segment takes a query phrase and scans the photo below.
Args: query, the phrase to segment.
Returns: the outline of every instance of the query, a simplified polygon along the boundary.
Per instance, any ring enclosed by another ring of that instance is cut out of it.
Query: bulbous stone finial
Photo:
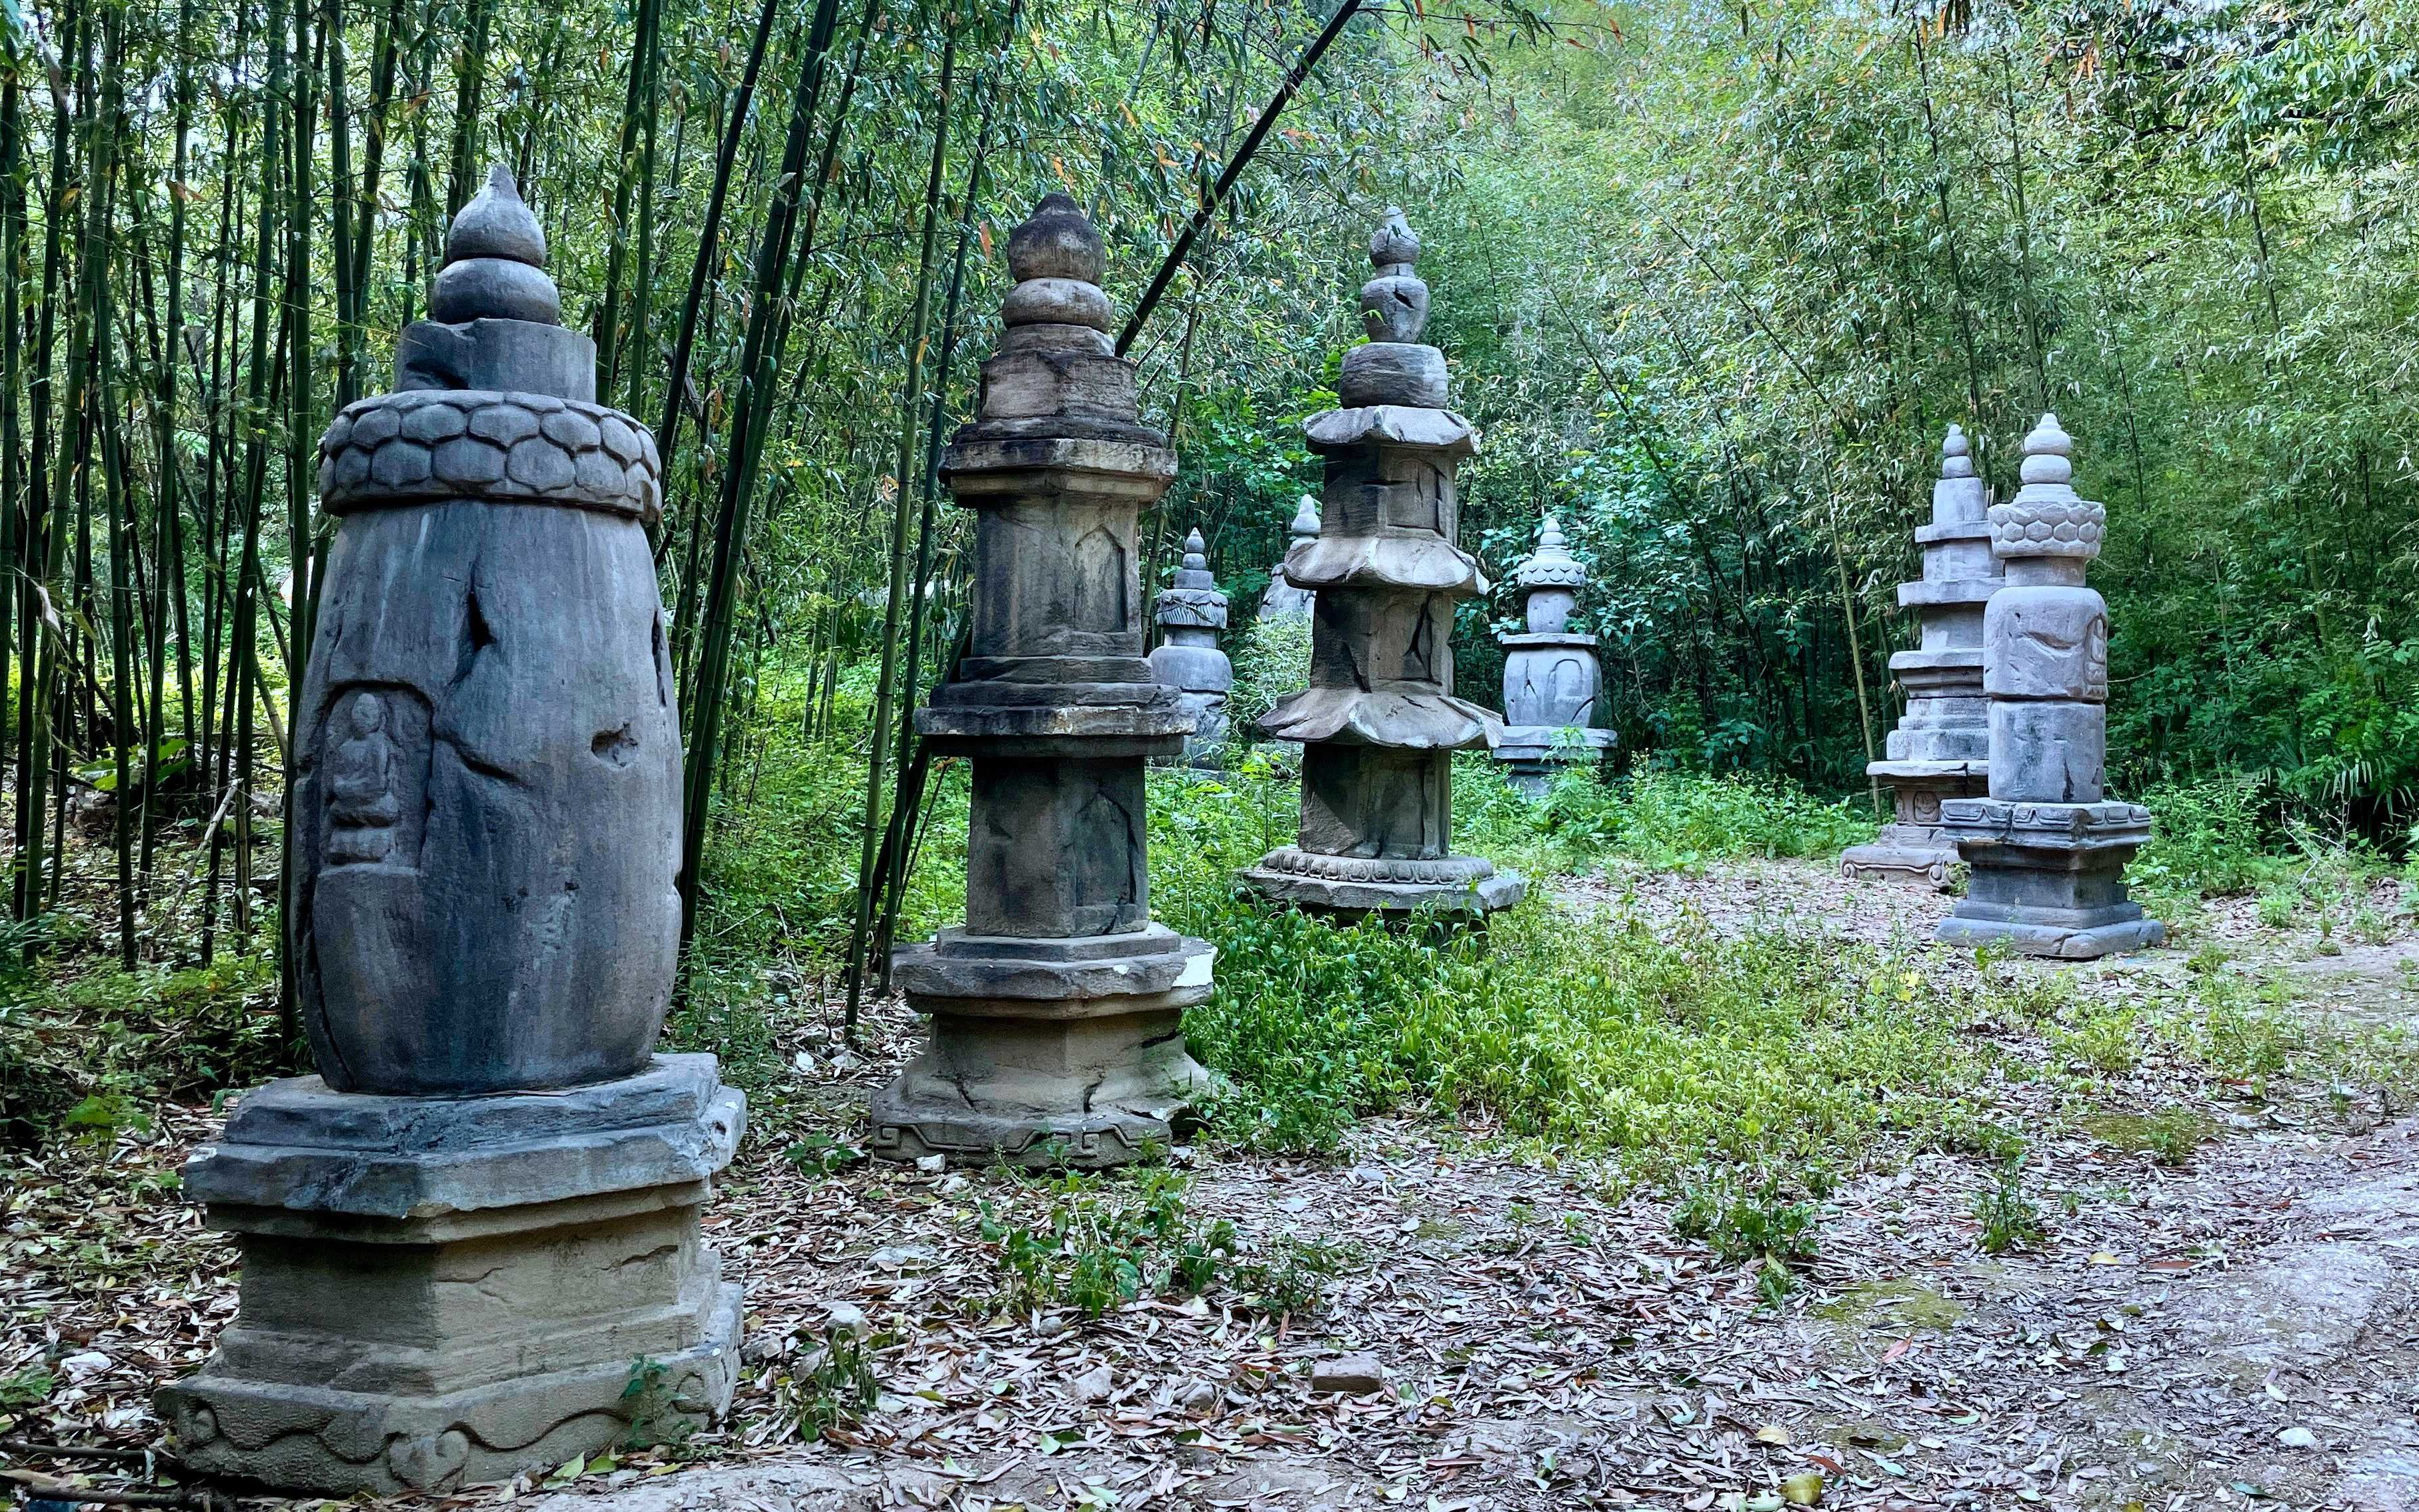
[[[511,171],[499,163],[492,167],[485,186],[456,215],[447,239],[447,262],[435,283],[430,301],[430,318],[445,324],[460,324],[482,318],[514,319],[547,325],[560,325],[560,298],[554,284],[543,270],[548,254],[541,227],[522,198]]]
[[[1961,426],[1951,424],[1948,428],[1942,447],[1942,464],[1940,476],[1945,479],[1958,479],[1970,478],[1976,475],[1970,444]]]
[[[1586,568],[1568,551],[1567,541],[1555,517],[1549,512],[1543,519],[1537,550],[1513,570],[1512,585],[1522,590],[1556,587],[1577,588],[1587,581]]]
[[[1113,309],[1098,284],[1104,273],[1104,251],[1099,232],[1070,197],[1055,193],[1044,198],[1029,219],[1009,234],[1009,271],[1019,280],[1003,302],[1003,322],[1009,328],[1072,327],[1105,336],[1113,321]],[[1097,338],[1072,331],[1035,332],[1025,344],[1104,350]]]
[[[1379,272],[1362,289],[1361,303],[1365,332],[1372,342],[1416,343],[1424,332],[1430,309],[1428,286],[1412,271],[1423,247],[1397,208],[1390,208],[1385,221],[1372,236],[1370,256]]]
[[[1205,573],[1208,568],[1206,557],[1206,542],[1197,527],[1189,532],[1185,542],[1180,571],[1187,573]]]
[[[2104,505],[2082,499],[2072,486],[2072,441],[2053,413],[2044,413],[2036,427],[2025,439],[2021,475],[2024,486],[2012,500],[1990,507],[1995,550],[2003,559],[2068,558],[2086,563],[2100,553],[2105,520]]]
[[[1315,538],[1321,530],[1321,518],[1317,500],[1313,495],[1305,494],[1301,497],[1298,510],[1288,528],[1290,535],[1296,540]]]

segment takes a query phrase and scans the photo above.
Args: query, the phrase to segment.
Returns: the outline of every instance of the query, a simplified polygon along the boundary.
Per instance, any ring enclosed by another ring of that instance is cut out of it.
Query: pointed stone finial
[[[2105,506],[2081,498],[2072,486],[2073,443],[2054,413],[2044,413],[2036,427],[2024,439],[2023,486],[2012,499],[1989,507],[1994,550],[2001,559],[2065,558],[2086,563],[2099,554],[2104,531]]]
[[[1190,571],[1202,571],[1207,569],[1206,553],[1206,543],[1197,527],[1189,532],[1184,544],[1183,569]]]
[[[1941,451],[1942,462],[1940,476],[1945,479],[1962,479],[1974,477],[1976,473],[1969,442],[1961,426],[1951,423],[1948,428]]]
[[[1567,541],[1554,516],[1549,511],[1543,518],[1536,550],[1514,569],[1511,580],[1517,589],[1576,588],[1588,581],[1585,567],[1568,551]]]
[[[1300,498],[1298,510],[1289,526],[1289,534],[1296,540],[1314,539],[1320,533],[1321,518],[1317,501],[1314,495],[1304,494]]]
[[[1028,219],[1010,233],[1008,251],[1010,272],[1018,281],[1003,302],[1003,323],[1019,335],[1003,349],[1052,348],[1104,351],[1114,317],[1110,301],[1099,285],[1104,272],[1104,250],[1101,235],[1071,198],[1059,193],[1045,196]]]
[[[1361,301],[1365,332],[1372,342],[1418,343],[1429,315],[1429,290],[1413,270],[1423,247],[1397,208],[1390,208],[1385,221],[1371,238],[1370,257],[1378,275],[1363,286]]]
[[[521,196],[510,170],[500,163],[491,168],[485,186],[456,215],[447,238],[447,260],[431,291],[430,318],[447,325],[485,318],[514,319],[547,325],[560,325],[560,298],[552,280],[544,272],[547,251],[542,229]]]

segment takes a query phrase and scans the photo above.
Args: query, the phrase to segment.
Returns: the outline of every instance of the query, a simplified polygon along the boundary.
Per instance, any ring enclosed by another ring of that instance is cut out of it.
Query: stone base
[[[1593,729],[1572,731],[1548,727],[1507,726],[1490,751],[1492,759],[1506,765],[1508,784],[1530,797],[1542,797],[1561,773],[1571,766],[1598,763],[1616,742],[1614,731]],[[1562,743],[1564,737],[1574,733],[1580,738],[1576,746]]]
[[[2056,804],[1970,798],[1944,803],[1942,827],[1969,867],[1968,891],[1936,931],[1943,943],[1975,945],[2004,940],[2024,954],[2064,960],[2088,959],[2164,944],[2165,927],[2130,900],[2123,880],[2124,868],[2149,836],[2149,810],[2127,803]]]
[[[465,1099],[389,1098],[331,1093],[313,1077],[273,1084],[244,1098],[223,1143],[198,1150],[187,1166],[186,1188],[207,1200],[209,1225],[237,1234],[244,1257],[239,1312],[202,1371],[162,1391],[154,1402],[180,1460],[197,1471],[282,1489],[332,1495],[448,1489],[548,1467],[633,1438],[666,1440],[721,1415],[735,1387],[742,1301],[698,1231],[712,1176],[732,1156],[745,1100],[714,1080],[712,1057],[660,1057],[640,1076],[562,1092]]]
[[[1888,877],[1926,880],[1939,888],[1949,886],[1950,870],[1961,860],[1956,846],[1936,827],[1893,824],[1883,828],[1872,842],[1846,849],[1841,856],[1841,874],[1852,880]]]
[[[1210,1084],[1209,1073],[1188,1054],[1181,1032],[1181,1010],[1210,995],[1213,947],[1155,924],[1138,932],[1065,939],[1010,939],[948,931],[932,945],[901,949],[893,969],[913,1009],[931,1017],[927,1049],[870,1102],[874,1157],[903,1162],[937,1153],[957,1164],[1093,1168],[1120,1165],[1187,1136],[1198,1122],[1194,1107]]]
[[[1432,860],[1388,857],[1336,856],[1284,846],[1239,875],[1245,887],[1261,897],[1349,922],[1375,913],[1390,919],[1407,919],[1424,914],[1474,920],[1519,903],[1526,893],[1526,880],[1516,873],[1499,872],[1483,857],[1449,856]]]

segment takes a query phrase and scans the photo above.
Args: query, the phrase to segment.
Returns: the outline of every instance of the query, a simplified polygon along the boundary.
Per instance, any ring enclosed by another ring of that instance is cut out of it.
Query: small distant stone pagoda
[[[277,1081],[242,1096],[223,1136],[188,1160],[183,1187],[242,1251],[241,1304],[205,1367],[157,1396],[177,1458],[189,1469],[329,1496],[456,1489],[605,1451],[634,1429],[673,1434],[726,1409],[738,1371],[741,1297],[701,1236],[700,1213],[740,1135],[746,1104],[707,1055],[655,1055],[677,962],[682,754],[648,526],[661,511],[657,453],[638,420],[594,402],[593,342],[561,325],[542,233],[501,167],[454,221],[429,311],[398,339],[394,392],[347,406],[321,440],[320,503],[339,519],[294,733],[290,960],[317,1075]]]
[[[1138,512],[1169,488],[1177,461],[1161,433],[1139,424],[1133,365],[1113,355],[1101,236],[1070,198],[1053,193],[1010,235],[1001,350],[983,364],[978,419],[957,432],[943,467],[956,504],[977,511],[968,655],[916,721],[935,754],[967,757],[971,767],[966,923],[895,954],[894,978],[930,1025],[927,1049],[871,1100],[872,1152],[881,1158],[1094,1167],[1119,1165],[1187,1133],[1208,1073],[1186,1053],[1180,1011],[1210,996],[1213,948],[1150,920],[1147,887],[1146,761],[1179,756],[1193,721],[1177,689],[1160,683],[1146,657],[1136,544]]]
[[[1284,558],[1271,568],[1270,580],[1256,617],[1261,620],[1290,618],[1306,619],[1312,614],[1316,595],[1310,591],[1294,585],[1286,576]],[[1304,494],[1289,528],[1288,557],[1292,549],[1318,536],[1321,523],[1315,498]]]
[[[1557,772],[1573,764],[1599,762],[1615,742],[1613,731],[1593,728],[1601,688],[1601,670],[1594,634],[1572,632],[1567,625],[1587,579],[1584,565],[1572,556],[1557,520],[1549,512],[1543,519],[1537,549],[1514,570],[1510,582],[1524,599],[1525,631],[1498,635],[1504,651],[1503,697],[1506,726],[1492,756],[1508,766],[1512,785],[1532,796],[1544,795]]]
[[[1310,447],[1326,458],[1322,523],[1317,538],[1295,543],[1283,566],[1287,582],[1316,594],[1310,687],[1279,703],[1258,721],[1267,737],[1304,742],[1299,843],[1272,851],[1241,877],[1259,895],[1336,917],[1403,916],[1421,910],[1478,917],[1518,902],[1526,884],[1482,858],[1451,855],[1451,752],[1489,744],[1502,731],[1498,717],[1453,695],[1451,637],[1456,604],[1487,591],[1475,560],[1457,548],[1456,467],[1476,446],[1474,427],[1448,409],[1443,354],[1418,341],[1429,314],[1429,291],[1413,270],[1422,247],[1398,211],[1392,211],[1370,243],[1377,273],[1360,294],[1369,342],[1345,355],[1337,408],[1303,422]]]
[[[1220,760],[1229,734],[1227,706],[1234,680],[1232,664],[1217,640],[1228,622],[1228,600],[1209,570],[1206,543],[1197,528],[1189,533],[1174,585],[1159,594],[1156,615],[1163,639],[1148,659],[1159,682],[1179,691],[1179,701],[1194,719],[1194,732],[1185,737],[1182,759],[1194,765],[1214,765]]]
[[[2100,552],[2106,511],[2072,487],[2072,442],[2054,414],[2046,414],[2025,440],[2021,491],[1988,510],[1994,548],[2006,568],[2007,585],[1990,598],[1984,616],[1984,688],[1990,700],[1989,796],[1950,798],[1942,805],[1942,827],[1969,867],[1968,891],[1937,931],[1940,941],[1974,945],[2003,939],[2023,954],[2084,960],[2164,943],[2165,928],[2129,899],[2122,872],[2151,832],[2149,809],[2104,796],[2105,704],[2108,693],[2108,621],[2105,602],[2084,582],[2088,563]]]
[[[1891,786],[1895,819],[1869,844],[1851,848],[1842,855],[1842,872],[1852,878],[1890,875],[1926,878],[1945,887],[1958,851],[1939,828],[1943,801],[1981,795],[1988,792],[1989,720],[1982,669],[1984,605],[2005,582],[2005,570],[1991,548],[1986,491],[1961,427],[1951,424],[1943,442],[1941,473],[1933,489],[1933,520],[1914,532],[1923,556],[1922,579],[1899,585],[1899,604],[1917,612],[1920,628],[1918,647],[1893,654],[1889,665],[1908,699],[1900,725],[1887,736],[1886,760],[1869,764],[1868,773]]]

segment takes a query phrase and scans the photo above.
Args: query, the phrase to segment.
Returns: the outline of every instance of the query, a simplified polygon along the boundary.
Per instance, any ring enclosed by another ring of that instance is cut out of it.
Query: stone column
[[[1981,796],[1987,790],[1989,721],[1982,677],[1983,606],[2005,582],[2004,570],[1991,548],[1986,487],[1977,474],[1963,429],[1951,424],[1943,444],[1941,475],[1933,488],[1933,521],[1914,532],[1923,557],[1922,579],[1898,586],[1899,605],[1918,611],[1919,646],[1892,655],[1889,666],[1908,698],[1903,719],[1887,737],[1886,760],[1869,764],[1868,772],[1893,789],[1895,818],[1871,843],[1847,850],[1842,856],[1842,872],[1851,878],[1883,875],[1920,876],[1945,887],[1958,850],[1939,829],[1941,804],[1950,798]]]
[[[2079,960],[2164,943],[2165,928],[2128,899],[2123,869],[2149,835],[2150,812],[2139,805],[2105,800],[2103,790],[2108,627],[2106,605],[2084,581],[2087,564],[2100,550],[2106,511],[2072,488],[2071,440],[2053,415],[2045,415],[2025,440],[2021,491],[1989,510],[1994,549],[2005,564],[2007,585],[1990,598],[1984,616],[1984,687],[1989,699],[1989,795],[1945,800],[1941,826],[1969,866],[1968,892],[1937,931],[1942,942],[1978,945],[2001,938],[2026,954]]]
[[[1206,545],[1197,528],[1189,533],[1174,585],[1159,594],[1156,616],[1163,632],[1163,641],[1148,658],[1157,681],[1178,691],[1181,704],[1194,720],[1194,732],[1184,739],[1183,760],[1196,766],[1219,765],[1228,735],[1227,704],[1234,679],[1232,665],[1218,642],[1218,633],[1227,626],[1228,601],[1207,566]]]
[[[1310,617],[1316,596],[1311,591],[1295,585],[1287,578],[1284,558],[1271,567],[1269,584],[1256,617],[1261,620]],[[1317,536],[1321,524],[1316,500],[1305,494],[1289,527],[1291,541],[1287,553]]]
[[[1508,766],[1512,785],[1531,796],[1543,796],[1560,766],[1578,762],[1595,763],[1616,743],[1613,732],[1592,727],[1601,689],[1601,671],[1595,635],[1570,632],[1567,624],[1586,578],[1585,567],[1570,554],[1557,520],[1548,513],[1544,518],[1537,549],[1513,571],[1512,585],[1524,600],[1525,632],[1498,635],[1505,653],[1503,693],[1506,727],[1492,755]]]
[[[1011,237],[1001,351],[983,364],[979,419],[957,432],[943,469],[956,504],[977,511],[969,655],[917,721],[936,754],[966,756],[972,764],[966,925],[896,953],[893,976],[930,1026],[927,1050],[871,1101],[874,1154],[903,1161],[936,1153],[969,1162],[1104,1167],[1185,1134],[1208,1075],[1185,1050],[1180,1010],[1210,995],[1212,948],[1150,921],[1147,895],[1145,762],[1178,755],[1192,723],[1177,690],[1157,681],[1144,654],[1136,515],[1172,484],[1176,462],[1162,435],[1139,424],[1133,367],[1112,353],[1101,237],[1070,198],[1053,193]]]
[[[1456,603],[1486,592],[1475,560],[1457,548],[1456,466],[1475,449],[1475,429],[1444,407],[1448,392],[1442,353],[1417,341],[1428,315],[1428,290],[1413,270],[1421,245],[1395,210],[1370,243],[1377,272],[1360,296],[1370,341],[1346,354],[1339,389],[1342,406],[1303,422],[1310,446],[1325,457],[1323,524],[1317,539],[1295,544],[1284,565],[1287,580],[1316,594],[1310,687],[1280,703],[1258,722],[1268,737],[1304,742],[1300,839],[1242,873],[1244,884],[1267,898],[1341,917],[1431,910],[1478,916],[1517,903],[1526,885],[1483,859],[1451,855],[1451,752],[1487,744],[1502,729],[1496,715],[1453,696],[1451,637]]]
[[[395,392],[347,407],[321,441],[320,501],[339,520],[296,726],[289,945],[318,1075],[276,1082],[243,1096],[220,1143],[195,1151],[183,1182],[242,1249],[241,1309],[202,1371],[159,1395],[177,1454],[192,1468],[327,1494],[446,1489],[562,1463],[625,1437],[718,1416],[735,1383],[741,1300],[699,1236],[700,1209],[739,1138],[745,1100],[718,1083],[712,1056],[654,1056],[677,949],[681,753],[647,523],[660,513],[657,455],[639,422],[593,402],[593,345],[561,325],[539,226],[501,167],[455,221],[429,312],[398,340]]]

